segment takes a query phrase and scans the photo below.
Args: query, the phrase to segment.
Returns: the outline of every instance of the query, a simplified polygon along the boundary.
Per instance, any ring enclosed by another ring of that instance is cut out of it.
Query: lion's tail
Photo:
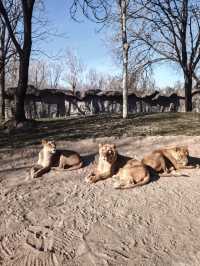
[[[178,172],[173,171],[169,173],[162,173],[158,175],[161,177],[173,177],[171,176],[178,177],[182,176],[185,177],[189,177],[189,175],[180,173]]]
[[[68,171],[75,170],[81,168],[83,166],[83,162],[81,161],[80,163],[71,167],[66,169]]]
[[[145,177],[144,179],[137,183],[127,183],[120,180],[118,180],[114,183],[113,187],[116,189],[124,189],[133,188],[139,186],[141,186],[147,184],[150,180],[150,174],[148,173]]]

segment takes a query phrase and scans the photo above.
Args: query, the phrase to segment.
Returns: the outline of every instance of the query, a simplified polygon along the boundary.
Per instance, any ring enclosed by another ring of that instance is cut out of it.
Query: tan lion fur
[[[145,184],[149,182],[150,176],[149,172],[146,166],[137,160],[118,154],[115,144],[99,144],[99,153],[94,164],[93,169],[89,176],[86,177],[86,181],[90,183],[94,183],[101,180],[111,177],[115,177],[115,181],[114,188],[127,188],[134,187]]]
[[[42,144],[43,148],[42,149],[39,153],[39,158],[36,166],[34,166],[31,170],[31,177],[34,178],[41,176],[45,173],[49,171],[50,169],[63,170],[73,170],[81,168],[83,163],[82,163],[80,155],[76,152],[75,151],[63,150],[58,150],[56,149],[56,145],[54,141],[42,140]]]

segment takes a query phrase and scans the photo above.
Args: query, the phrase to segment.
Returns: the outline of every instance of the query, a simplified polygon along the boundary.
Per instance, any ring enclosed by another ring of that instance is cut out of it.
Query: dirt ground
[[[0,157],[0,265],[36,265],[40,266],[77,265],[83,266],[102,265],[149,265],[170,265],[177,266],[200,265],[200,169],[181,170],[180,173],[188,174],[189,177],[183,175],[179,177],[162,177],[142,187],[126,190],[114,190],[112,179],[105,180],[92,185],[85,183],[84,178],[91,170],[91,162],[98,147],[98,142],[115,142],[120,153],[139,158],[152,150],[165,145],[182,144],[188,145],[191,156],[200,158],[200,137],[180,136],[133,137],[88,139],[76,141],[58,141],[58,147],[76,150],[82,154],[85,164],[84,168],[70,172],[62,172],[52,171],[37,179],[30,179],[28,173],[31,164],[36,162],[40,145],[29,146],[25,148],[19,148],[2,151]]]

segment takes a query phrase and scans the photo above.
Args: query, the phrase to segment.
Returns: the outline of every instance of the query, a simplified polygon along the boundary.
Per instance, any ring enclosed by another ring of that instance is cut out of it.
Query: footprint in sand
[[[78,243],[77,239],[78,237],[76,233],[72,231],[63,231],[53,230],[47,227],[35,226],[30,226],[25,230],[21,231],[14,234],[6,235],[0,239],[0,261],[3,260],[3,265],[22,266],[31,265],[54,266],[63,265],[63,262],[71,261],[75,256],[75,248],[74,243]]]

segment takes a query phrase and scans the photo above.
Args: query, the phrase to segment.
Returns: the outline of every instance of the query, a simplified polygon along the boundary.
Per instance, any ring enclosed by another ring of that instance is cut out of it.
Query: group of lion
[[[188,165],[189,152],[187,147],[183,146],[177,146],[155,150],[150,154],[145,156],[141,161],[125,156],[119,154],[115,144],[99,144],[99,152],[95,158],[95,159],[91,173],[85,179],[88,183],[93,183],[107,178],[112,177],[114,181],[114,188],[129,188],[139,186],[146,184],[150,181],[151,175],[153,172],[157,174],[167,176],[172,175],[176,175],[175,171],[179,169],[188,168],[194,168],[199,166]],[[73,170],[81,168],[84,165],[80,155],[76,151],[62,150],[58,150],[54,141],[42,140],[43,147],[39,154],[38,164],[31,168],[31,177],[34,178],[41,176],[52,169],[61,170]]]

